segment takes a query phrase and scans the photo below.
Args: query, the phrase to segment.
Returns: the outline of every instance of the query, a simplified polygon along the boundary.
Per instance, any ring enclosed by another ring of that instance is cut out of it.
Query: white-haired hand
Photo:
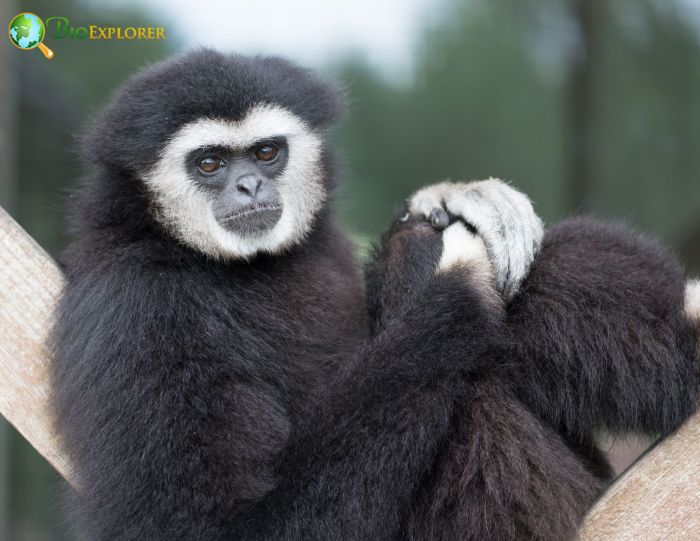
[[[516,294],[527,275],[535,257],[539,251],[544,234],[543,223],[535,213],[529,198],[499,179],[489,179],[484,181],[462,182],[444,182],[421,189],[408,200],[408,210],[410,214],[425,217],[436,229],[445,229],[453,222],[459,220],[472,227],[483,240],[493,268],[496,285],[506,301],[511,300]]]

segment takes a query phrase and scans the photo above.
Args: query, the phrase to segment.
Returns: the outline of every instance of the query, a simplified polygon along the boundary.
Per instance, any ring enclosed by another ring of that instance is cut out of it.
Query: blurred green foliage
[[[165,57],[175,50],[175,45],[168,41],[89,41],[73,39],[55,39],[48,32],[46,42],[57,55],[50,63],[37,51],[12,51],[8,59],[14,76],[17,128],[19,136],[15,139],[17,196],[16,216],[46,248],[53,252],[63,244],[63,214],[68,190],[80,174],[80,166],[77,159],[75,137],[86,120],[106,99],[117,85],[122,82],[138,67]],[[75,24],[164,26],[165,21],[145,21],[142,11],[96,9],[71,1],[35,0],[21,4],[23,10],[36,12],[45,19],[54,15],[65,16]]]
[[[342,205],[347,225],[371,236],[386,225],[392,208],[413,189],[441,178],[468,179],[492,176],[508,179],[531,196],[540,214],[551,222],[583,207],[606,218],[625,219],[680,246],[700,225],[700,40],[697,29],[667,3],[635,0],[593,1],[598,5],[594,39],[597,53],[591,57],[589,84],[591,148],[585,157],[590,172],[584,200],[572,201],[572,175],[569,162],[578,126],[573,123],[572,58],[579,53],[580,31],[570,2],[550,0],[466,1],[455,5],[443,22],[428,32],[417,55],[414,80],[398,87],[353,60],[338,69],[340,80],[348,81],[353,111],[339,132],[339,142],[351,167]]]
[[[677,246],[694,273],[700,270],[700,35],[673,1],[633,0],[453,0],[444,15],[426,30],[414,54],[414,70],[408,80],[396,82],[369,68],[367,63],[357,58],[338,59],[327,68],[348,87],[352,113],[335,134],[349,171],[337,202],[344,224],[362,238],[372,238],[388,225],[395,209],[412,190],[436,180],[499,177],[509,179],[532,197],[540,214],[550,222],[583,208],[605,217],[625,219]],[[138,67],[179,49],[181,45],[171,34],[167,42],[92,42],[46,39],[57,55],[50,63],[37,52],[5,51],[7,84],[11,90],[12,126],[3,126],[12,136],[14,173],[0,180],[15,186],[15,197],[3,202],[23,226],[53,254],[64,244],[63,215],[67,190],[81,173],[72,139],[91,112],[105,101],[111,90]],[[16,435],[10,447],[12,539],[58,539],[60,535],[50,487],[55,479],[49,467]],[[60,14],[82,24],[148,24],[141,10],[91,8],[74,0],[24,1],[20,8],[47,17]],[[155,17],[149,24],[168,27],[168,20]]]

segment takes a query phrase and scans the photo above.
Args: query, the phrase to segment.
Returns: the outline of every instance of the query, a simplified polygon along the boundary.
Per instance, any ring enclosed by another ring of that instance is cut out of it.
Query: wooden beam
[[[58,440],[52,429],[47,403],[48,393],[48,352],[44,343],[51,324],[53,310],[62,286],[61,271],[47,254],[0,207],[0,411],[55,468],[69,482],[74,479],[68,462],[59,449]],[[700,525],[700,411],[673,435],[656,446],[627,471],[603,496],[588,515],[580,535],[580,541],[649,541],[653,540],[684,541],[697,537]]]
[[[52,429],[47,405],[49,388],[47,367],[48,355],[45,342],[51,323],[53,310],[62,287],[62,273],[51,257],[0,207],[0,412],[55,468],[63,477],[71,481],[71,469],[65,457],[60,452],[57,439]]]
[[[678,431],[655,446],[620,477],[599,500],[589,513],[580,532],[580,541],[685,541],[700,538],[700,411],[686,421]]]

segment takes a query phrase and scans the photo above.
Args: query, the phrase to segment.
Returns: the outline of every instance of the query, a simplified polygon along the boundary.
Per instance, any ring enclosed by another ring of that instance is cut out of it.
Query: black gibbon
[[[73,241],[62,258],[67,279],[53,332],[52,397],[57,428],[75,468],[77,490],[72,495],[75,525],[87,539],[393,539],[398,538],[565,539],[604,484],[603,465],[589,438],[592,428],[671,430],[696,403],[696,334],[682,310],[684,279],[668,255],[594,223],[579,229],[565,224],[549,233],[529,277],[522,282],[542,240],[541,227],[525,197],[495,180],[476,186],[435,187],[451,218],[465,218],[438,232],[418,211],[428,207],[417,197],[407,220],[395,224],[373,256],[366,295],[349,242],[335,224],[330,203],[337,173],[326,133],[343,108],[339,93],[308,72],[277,58],[229,56],[202,49],[144,70],[121,88],[84,138],[85,158],[93,170],[78,191],[71,224]],[[619,290],[650,282],[664,279],[664,289],[626,298],[631,320],[614,336],[604,317]],[[673,415],[641,415],[673,403]],[[608,344],[608,357],[595,358],[599,340]],[[588,250],[589,268],[576,259],[579,249]],[[684,378],[685,386],[667,387],[675,376]],[[642,352],[644,371],[636,372],[634,363]],[[628,386],[611,397],[607,385]],[[624,282],[628,263],[637,273]],[[607,417],[619,397],[621,411]],[[581,338],[582,331],[608,333]],[[464,199],[482,201],[477,210]],[[596,260],[615,268],[601,271]],[[581,327],[589,316],[600,320]]]

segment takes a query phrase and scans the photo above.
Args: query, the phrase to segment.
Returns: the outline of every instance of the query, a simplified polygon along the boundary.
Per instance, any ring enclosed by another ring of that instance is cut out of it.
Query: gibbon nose
[[[236,184],[237,191],[254,199],[256,198],[261,187],[262,181],[258,176],[251,174],[241,176],[237,181]]]

